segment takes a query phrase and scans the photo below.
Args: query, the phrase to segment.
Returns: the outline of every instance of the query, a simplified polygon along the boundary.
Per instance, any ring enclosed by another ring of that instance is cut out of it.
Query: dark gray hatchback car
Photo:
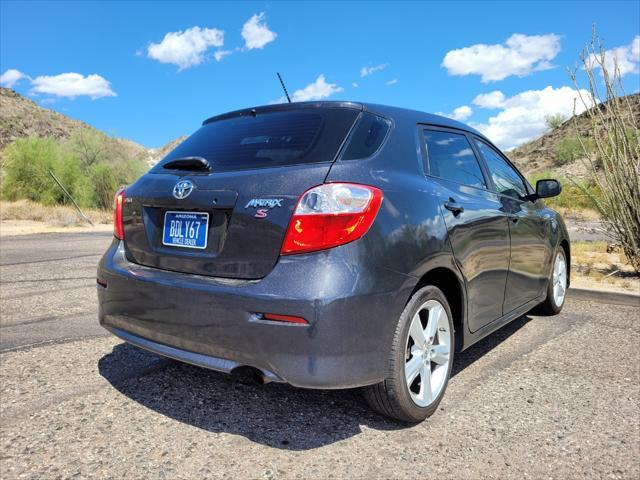
[[[561,310],[569,280],[570,243],[562,218],[541,200],[561,192],[556,180],[540,180],[534,190],[507,158],[480,133],[460,123],[426,113],[376,105],[345,102],[312,102],[265,106],[233,112],[206,120],[202,127],[132,185],[115,195],[115,239],[100,262],[97,276],[100,324],[123,340],[165,356],[223,372],[252,371],[262,382],[275,381],[308,388],[363,388],[370,405],[386,415],[405,421],[419,421],[433,414],[447,387],[455,351],[460,351],[533,308],[552,315]]]

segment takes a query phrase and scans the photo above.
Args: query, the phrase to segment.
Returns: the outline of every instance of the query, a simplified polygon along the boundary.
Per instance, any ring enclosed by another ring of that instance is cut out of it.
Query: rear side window
[[[202,157],[208,160],[214,172],[268,167],[307,163],[332,162],[359,112],[353,109],[337,108],[318,109],[287,111],[263,112],[254,116],[248,115],[214,121],[204,125],[165,157],[151,172],[162,171],[164,165],[173,160],[186,157]]]
[[[430,171],[431,175],[474,187],[486,188],[486,184],[477,159],[470,144],[465,135],[442,131],[424,130],[424,135]]]
[[[385,139],[390,127],[390,123],[387,119],[368,113],[363,113],[349,141],[349,143],[342,156],[343,160],[361,159],[370,157],[379,149]]]

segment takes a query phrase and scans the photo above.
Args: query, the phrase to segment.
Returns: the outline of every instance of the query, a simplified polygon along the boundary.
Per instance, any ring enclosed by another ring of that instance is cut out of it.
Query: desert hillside
[[[17,139],[30,137],[51,138],[61,141],[67,140],[76,132],[80,130],[96,132],[107,137],[107,135],[85,123],[68,117],[55,111],[44,108],[27,98],[8,88],[0,87],[0,151]],[[131,157],[144,158],[149,165],[155,164],[159,160],[186,137],[181,137],[157,148],[147,148],[127,139],[118,138],[114,140],[130,152]]]
[[[567,119],[559,126],[548,131],[541,136],[508,152],[509,158],[527,175],[549,170],[556,171],[566,176],[573,175],[581,178],[585,168],[580,158],[584,156],[582,149],[577,139],[578,134],[589,142],[590,128],[590,120],[588,114],[585,112],[573,118]],[[631,106],[637,125],[640,125],[640,93],[636,93],[626,97]]]

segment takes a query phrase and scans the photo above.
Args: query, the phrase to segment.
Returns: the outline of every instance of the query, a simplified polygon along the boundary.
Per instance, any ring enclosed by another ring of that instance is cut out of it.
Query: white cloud
[[[147,53],[148,57],[163,63],[167,63],[177,65],[180,70],[199,65],[204,61],[206,51],[212,47],[222,47],[224,43],[224,32],[215,28],[202,28],[195,26],[182,31],[172,32],[167,33],[160,43],[152,43],[148,46]]]
[[[371,75],[376,72],[381,71],[385,69],[390,65],[388,64],[381,64],[376,66],[370,67],[361,67],[360,72],[360,77],[365,77]]]
[[[448,114],[441,112],[437,112],[436,114],[460,121],[464,121],[472,115],[473,111],[468,105],[464,105],[454,109],[452,113]]]
[[[449,51],[445,56],[442,63],[450,75],[463,76],[473,74],[481,75],[481,79],[483,83],[501,80],[512,75],[522,77],[530,74],[534,71],[545,70],[553,67],[550,63],[560,51],[560,36],[553,34],[529,36],[517,33],[509,37],[504,44],[496,44],[492,45],[478,44],[463,48]]]
[[[318,100],[326,98],[336,93],[342,92],[344,89],[336,84],[327,83],[324,74],[320,74],[314,82],[301,89],[296,90],[291,97],[292,102],[300,102]],[[271,102],[272,103],[283,103],[287,101],[285,96],[279,99]]]
[[[254,49],[262,49],[269,43],[275,40],[277,36],[277,34],[269,29],[265,20],[265,13],[263,12],[259,14],[255,14],[243,25],[241,33],[242,36],[245,41],[245,48],[249,50]]]
[[[28,77],[21,72],[15,69],[7,69],[0,77],[0,84],[9,88],[12,88],[19,83],[23,79]]]
[[[474,99],[472,103],[482,108],[496,109],[502,106],[505,100],[505,95],[500,91],[493,91],[489,93],[477,95]]]
[[[304,101],[319,100],[326,98],[336,93],[342,92],[344,89],[336,84],[327,83],[324,74],[320,74],[314,82],[301,89],[295,91],[292,97],[292,101],[300,102]]]
[[[462,121],[466,120],[468,118],[472,115],[473,111],[472,110],[469,106],[465,105],[457,108],[452,112],[451,118],[455,120]]]
[[[636,36],[629,45],[619,47],[605,51],[605,67],[611,76],[613,75],[616,61],[618,66],[620,75],[623,76],[629,73],[640,73],[640,36]],[[600,68],[592,54],[589,60],[594,67]]]
[[[219,50],[215,52],[214,51],[214,56],[215,60],[219,62],[226,57],[234,53],[230,50]]]
[[[359,84],[355,82],[352,82],[352,87],[357,88],[359,87]]]
[[[111,83],[101,76],[96,74],[92,74],[85,77],[78,73],[65,73],[53,76],[39,76],[33,79],[31,93],[34,94],[47,94],[59,97],[67,97],[74,98],[80,96],[88,96],[93,100],[103,97],[116,96],[116,94],[111,88]]]
[[[496,98],[503,98],[499,104],[485,101],[489,108],[500,108],[499,112],[488,119],[487,123],[472,123],[471,125],[483,133],[497,145],[504,149],[510,149],[520,145],[540,135],[546,130],[545,116],[558,113],[568,117],[573,116],[574,100],[578,98],[578,91],[566,86],[557,88],[549,86],[541,90],[528,90],[507,98],[500,92],[490,92]],[[586,109],[579,99],[575,103],[577,115]],[[587,90],[579,90],[586,100],[588,94]],[[474,100],[475,105],[483,102],[476,102],[481,95]]]
[[[399,78],[394,78],[390,80],[386,82],[385,81],[385,85],[389,86],[397,84],[399,80],[397,79]]]

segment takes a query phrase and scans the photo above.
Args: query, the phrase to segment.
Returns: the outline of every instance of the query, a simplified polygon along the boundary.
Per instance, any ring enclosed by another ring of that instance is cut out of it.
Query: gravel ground
[[[635,307],[611,306],[570,299],[561,315],[554,317],[524,316],[455,358],[451,384],[438,412],[428,421],[413,427],[391,422],[369,411],[355,391],[309,391],[275,384],[259,387],[245,381],[168,360],[127,345],[103,333],[97,325],[94,286],[95,264],[110,239],[109,234],[55,234],[3,239],[0,254],[0,421],[0,478],[390,478],[640,478],[640,310]]]

